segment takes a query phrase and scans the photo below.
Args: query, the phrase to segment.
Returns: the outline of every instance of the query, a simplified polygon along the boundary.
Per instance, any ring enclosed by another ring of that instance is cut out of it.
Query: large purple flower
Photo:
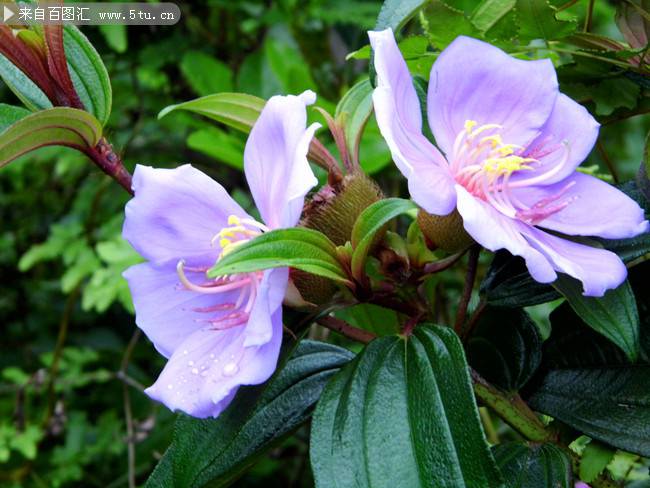
[[[300,96],[274,97],[269,100],[252,130],[245,149],[245,174],[263,223],[258,222],[246,213],[217,182],[191,166],[185,165],[171,170],[137,166],[133,180],[134,197],[127,205],[123,235],[148,262],[131,267],[124,274],[129,283],[136,310],[136,322],[163,356],[170,358],[158,379],[146,392],[172,409],[181,410],[196,417],[216,417],[226,408],[241,385],[259,384],[268,379],[275,369],[282,337],[282,304],[288,284],[288,268],[282,268],[207,280],[205,273],[221,256],[266,230],[295,226],[299,220],[306,193],[317,183],[306,159],[308,147],[318,124],[306,128],[306,105],[315,102],[314,92],[306,92]]]
[[[561,271],[582,281],[585,295],[600,296],[608,289],[618,286],[626,278],[626,267],[614,253],[558,237],[555,233],[610,238],[626,238],[648,231],[648,224],[640,207],[620,191],[596,178],[576,171],[577,166],[586,158],[596,141],[599,125],[584,108],[559,92],[554,67],[549,60],[527,61],[515,59],[490,44],[460,36],[440,54],[431,71],[427,101],[428,122],[440,151],[423,135],[420,104],[409,72],[390,30],[369,33],[377,72],[377,86],[373,98],[378,124],[398,167],[407,179],[412,199],[431,215],[446,215],[458,208],[466,230],[478,243],[493,251],[504,248],[524,259],[533,278],[541,282],[553,282]]]

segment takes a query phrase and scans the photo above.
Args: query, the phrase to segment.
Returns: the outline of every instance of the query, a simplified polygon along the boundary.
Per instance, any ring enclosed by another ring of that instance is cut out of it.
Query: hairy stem
[[[528,406],[517,393],[507,393],[497,388],[489,383],[474,370],[470,370],[471,375],[476,396],[486,405],[493,409],[503,420],[527,439],[536,442],[544,442],[553,441],[557,438],[554,433],[548,430],[537,416]]]
[[[95,147],[87,149],[85,153],[99,168],[116,181],[130,194],[134,194],[132,187],[132,177],[128,170],[125,168],[121,159],[114,151],[112,145],[103,137]]]

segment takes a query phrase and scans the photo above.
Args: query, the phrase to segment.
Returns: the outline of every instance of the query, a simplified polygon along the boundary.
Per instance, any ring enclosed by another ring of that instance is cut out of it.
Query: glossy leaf
[[[23,118],[0,133],[0,168],[22,155],[40,147],[56,145],[71,147],[82,151],[96,145],[101,136],[101,125],[92,115],[84,111],[70,108],[59,107],[38,112]]]
[[[419,326],[409,338],[394,336],[380,338],[370,343],[358,357],[335,376],[324,391],[313,418],[311,436],[311,463],[317,488],[342,488],[449,487],[499,488],[502,484],[482,431],[461,343],[456,335],[448,328],[433,326]]]
[[[425,11],[427,22],[427,33],[429,38],[438,49],[443,49],[460,35],[465,35],[475,37],[480,37],[480,31],[470,20],[463,10],[457,9],[451,6],[443,0],[430,0]]]
[[[67,24],[64,28],[64,44],[68,67],[75,88],[86,110],[94,115],[100,121],[102,126],[106,124],[111,113],[112,97],[112,90],[108,73],[100,56],[87,38],[77,27]]]
[[[379,233],[389,221],[418,207],[412,201],[396,198],[389,198],[377,202],[369,206],[359,215],[352,231],[351,241],[353,249],[352,260],[352,271],[355,276],[361,276],[364,267],[369,250],[375,242]]]
[[[182,415],[177,419],[172,443],[145,486],[149,487],[172,486],[176,488],[184,488],[209,486],[214,488],[229,486],[264,453],[308,419],[325,385],[334,374],[354,356],[348,350],[329,344],[304,340],[297,347],[289,360],[269,382],[266,386],[242,388],[229,408],[216,419],[197,419]]]
[[[427,0],[386,0],[383,4],[377,19],[375,30],[382,30],[391,27],[393,31],[397,31],[409,21],[418,11],[421,8],[427,4]]]
[[[507,488],[569,488],[573,486],[571,479],[571,462],[567,454],[558,447],[552,444],[529,445],[513,442],[508,442],[493,447],[492,451],[501,472],[505,479]]]
[[[499,308],[490,307],[483,315],[475,332],[468,341],[467,352],[469,364],[487,380],[505,390],[517,390],[527,383],[540,365],[542,352],[542,340],[537,327],[525,311],[519,309]]]
[[[0,103],[0,133],[13,124],[19,120],[25,117],[30,114],[30,111],[21,107],[14,106],[2,103]]]
[[[516,4],[517,0],[481,0],[470,16],[470,20],[475,27],[481,32],[485,32],[493,27],[505,16],[512,11]]]
[[[541,304],[560,298],[560,293],[551,286],[534,281],[521,258],[513,256],[506,251],[498,251],[495,256],[480,287],[480,291],[491,305],[503,307],[523,307]]]
[[[230,68],[222,62],[211,56],[200,51],[189,51],[184,54],[180,64],[180,68],[184,78],[195,92],[201,96],[222,92],[229,92],[233,91],[233,74]]]
[[[337,106],[334,119],[339,120],[343,123],[346,143],[354,162],[358,164],[359,160],[359,147],[364,129],[373,109],[372,95],[373,89],[369,80],[366,79],[359,82],[350,89],[343,97]]]
[[[565,275],[560,275],[553,285],[567,298],[570,305],[586,324],[609,339],[621,348],[633,362],[637,357],[639,352],[639,330],[640,324],[635,297],[630,285],[627,281],[614,290],[607,291],[603,297],[585,297],[582,293],[582,285],[577,281]]]
[[[161,111],[158,117],[161,118],[174,111],[179,110],[184,110],[196,113],[225,124],[238,130],[245,132],[249,132],[257,119],[265,104],[264,99],[250,95],[239,93],[217,93],[219,94],[209,95],[198,99],[167,107]]]
[[[336,247],[327,237],[315,230],[303,228],[290,228],[270,231],[260,235],[249,242],[236,248],[231,252],[221,258],[208,272],[208,277],[214,277],[280,267],[290,267],[347,284],[349,283],[346,273],[337,258]]]

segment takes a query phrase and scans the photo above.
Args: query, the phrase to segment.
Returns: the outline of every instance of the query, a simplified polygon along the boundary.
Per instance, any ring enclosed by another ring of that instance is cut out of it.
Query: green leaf
[[[527,313],[520,309],[500,308],[489,307],[483,315],[475,332],[468,342],[467,349],[468,363],[487,380],[505,390],[517,390],[527,383],[540,365],[542,352],[542,340],[538,329]]]
[[[206,127],[190,134],[187,139],[187,145],[192,149],[203,153],[234,168],[239,169],[243,169],[243,163],[244,143],[240,138],[226,132],[217,127]]]
[[[383,4],[377,19],[375,30],[383,30],[390,27],[395,32],[405,25],[419,10],[427,4],[427,0],[386,0]]]
[[[355,360],[340,371],[327,386],[316,409],[312,423],[310,457],[317,488],[343,488],[448,487],[499,488],[502,483],[482,431],[461,344],[457,336],[448,328],[433,326],[418,326],[409,338],[396,336],[384,337],[371,342]]]
[[[0,103],[0,133],[13,124],[19,120],[25,117],[30,114],[30,111],[23,108],[2,103]]]
[[[232,92],[234,87],[233,84],[233,74],[230,68],[224,63],[209,55],[199,51],[187,51],[183,56],[180,65],[180,69],[185,79],[191,87],[198,95],[203,96],[221,92]]]
[[[631,361],[635,361],[638,355],[640,342],[639,335],[640,320],[634,295],[628,280],[614,290],[608,290],[603,297],[587,297],[582,294],[582,285],[577,281],[565,275],[560,275],[553,285],[567,298],[570,305],[586,324],[612,341],[624,351]]]
[[[573,21],[560,20],[556,17],[557,9],[550,4],[548,0],[517,0],[516,8],[520,25],[519,32],[520,39],[525,40],[541,39],[548,40],[559,39],[573,34],[577,28],[577,23]]]
[[[33,82],[19,69],[10,62],[7,58],[0,54],[0,76],[8,87],[21,101],[29,110],[36,111],[51,108],[52,104],[42,90]]]
[[[373,89],[368,79],[364,79],[353,86],[343,97],[336,108],[335,115],[335,119],[343,121],[346,142],[355,163],[359,163],[359,147],[364,129],[373,109],[372,95]]]
[[[430,0],[425,11],[427,21],[426,26],[427,35],[436,48],[440,49],[444,48],[460,35],[464,35],[476,37],[480,37],[480,32],[465,14],[462,10],[459,10],[450,6],[441,0]]]
[[[352,353],[342,348],[329,344],[305,340],[300,342],[288,361],[264,387],[242,387],[230,407],[216,419],[201,420],[181,415],[176,424],[172,443],[145,486],[150,487],[172,486],[182,488],[209,486],[215,488],[229,486],[262,455],[309,418],[314,406],[327,382],[337,371],[353,357]]]
[[[582,454],[579,467],[579,475],[581,480],[590,483],[602,472],[613,458],[615,454],[615,451],[607,446],[593,439],[586,447]]]
[[[159,119],[176,110],[184,110],[196,113],[225,124],[238,130],[245,132],[249,132],[260,114],[266,102],[261,98],[250,95],[239,93],[219,93],[179,104],[169,106],[162,110],[158,116]]]
[[[524,307],[549,302],[562,296],[551,286],[534,281],[521,258],[513,256],[506,251],[498,251],[495,256],[479,289],[489,304],[501,307]]]
[[[388,198],[374,203],[365,209],[359,216],[352,230],[351,241],[353,249],[352,260],[352,270],[354,276],[360,276],[364,268],[367,256],[372,246],[376,241],[379,233],[389,221],[412,210],[417,209],[417,205],[409,200],[394,198]]]
[[[84,111],[65,107],[58,107],[35,113],[23,118],[0,133],[0,169],[16,158],[35,149],[46,146],[57,145],[72,147],[81,151],[96,145],[101,136],[101,125],[92,115]]]
[[[231,252],[221,258],[207,273],[209,277],[213,278],[219,276],[250,272],[265,269],[283,267],[290,267],[337,281],[346,284],[350,284],[348,278],[337,257],[335,245],[323,234],[315,230],[304,228],[289,228],[273,230],[260,235],[249,242],[237,247]]]
[[[571,479],[571,462],[566,453],[553,444],[529,445],[513,442],[509,442],[493,447],[492,451],[501,472],[505,479],[507,488],[569,488],[573,486]]]
[[[108,73],[100,56],[87,38],[77,27],[67,24],[64,28],[64,46],[68,63],[68,67],[75,88],[86,110],[94,115],[100,121],[102,126],[106,124],[111,113],[112,95],[112,90]]]
[[[105,24],[99,25],[99,29],[109,47],[119,54],[126,52],[128,45],[128,40],[126,26],[122,24]]]
[[[514,9],[517,0],[482,0],[473,11],[470,17],[471,22],[480,32],[485,32],[492,28],[496,24],[505,16]]]

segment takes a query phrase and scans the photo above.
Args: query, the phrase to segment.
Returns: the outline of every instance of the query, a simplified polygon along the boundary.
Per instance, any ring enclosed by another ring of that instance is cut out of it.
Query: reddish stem
[[[86,149],[85,152],[90,159],[103,171],[121,185],[129,194],[134,195],[132,187],[132,177],[128,170],[125,168],[121,159],[113,150],[112,145],[103,137],[95,147]]]
[[[318,319],[317,323],[329,329],[339,333],[355,341],[367,344],[376,338],[376,335],[368,331],[361,329],[355,327],[340,319],[338,319],[332,316],[325,316]]]
[[[462,296],[458,307],[454,329],[459,336],[461,335],[463,325],[466,318],[468,306],[470,301],[478,266],[478,260],[480,252],[480,246],[475,245],[470,248],[468,261],[468,265],[466,277]]]

